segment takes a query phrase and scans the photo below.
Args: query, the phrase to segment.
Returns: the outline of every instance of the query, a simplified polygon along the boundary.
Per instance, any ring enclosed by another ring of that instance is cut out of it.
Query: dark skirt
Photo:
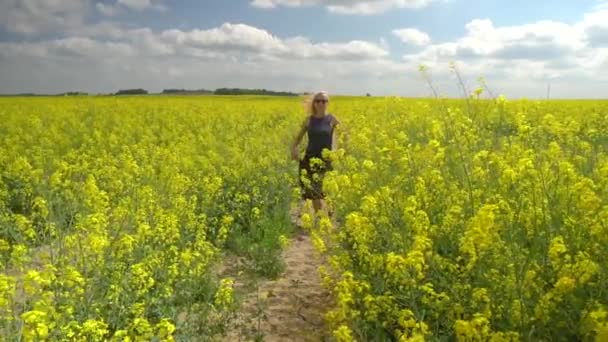
[[[326,172],[332,169],[331,162],[327,160],[320,159],[320,161],[311,160],[312,157],[305,156],[299,163],[299,181],[302,192],[302,199],[309,199],[313,200],[318,199],[324,199],[325,195],[323,192],[323,179]]]

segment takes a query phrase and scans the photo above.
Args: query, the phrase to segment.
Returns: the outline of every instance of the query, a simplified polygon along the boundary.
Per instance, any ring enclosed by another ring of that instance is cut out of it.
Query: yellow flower
[[[576,282],[573,278],[565,276],[559,279],[554,286],[556,293],[560,294],[564,294],[569,292],[573,290],[576,286]]]
[[[350,342],[355,341],[352,336],[352,333],[350,329],[345,325],[341,325],[338,329],[334,330],[333,335],[336,339],[336,341],[341,342]]]
[[[230,278],[226,278],[221,280],[220,285],[214,297],[214,303],[217,308],[221,309],[225,309],[229,307],[233,302],[233,288],[234,280]]]
[[[108,326],[105,322],[90,319],[85,321],[82,325],[82,329],[81,331],[82,337],[86,337],[87,341],[101,341],[105,340],[106,335],[109,333]]]
[[[47,338],[49,333],[49,327],[47,319],[48,319],[47,315],[45,312],[33,310],[33,311],[24,312],[21,316],[25,324],[23,331],[23,336],[26,341],[43,340]]]
[[[129,328],[129,333],[130,337],[136,341],[150,340],[154,335],[152,327],[149,321],[145,318],[137,317],[130,323]]]
[[[279,243],[282,249],[284,249],[288,247],[290,243],[290,239],[284,235],[280,235],[279,238]]]
[[[159,337],[161,341],[165,342],[174,341],[173,334],[175,332],[176,328],[174,324],[170,322],[171,321],[167,319],[163,319],[158,323],[156,324],[157,336],[158,337]]]
[[[550,245],[549,252],[549,257],[551,262],[554,266],[554,268],[558,268],[561,263],[561,256],[566,253],[567,253],[568,249],[564,243],[564,240],[562,236],[558,236],[553,238]]]
[[[313,227],[313,218],[311,214],[307,213],[303,213],[301,216],[301,220],[302,228],[306,229],[307,230],[311,230]]]
[[[253,207],[251,210],[252,218],[257,220],[258,219],[260,218],[261,214],[261,210],[257,207]]]

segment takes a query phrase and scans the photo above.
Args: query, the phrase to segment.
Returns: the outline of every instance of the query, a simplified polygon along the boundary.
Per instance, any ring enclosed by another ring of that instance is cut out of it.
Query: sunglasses
[[[330,100],[322,99],[315,99],[314,102],[317,103],[328,103],[329,101]]]

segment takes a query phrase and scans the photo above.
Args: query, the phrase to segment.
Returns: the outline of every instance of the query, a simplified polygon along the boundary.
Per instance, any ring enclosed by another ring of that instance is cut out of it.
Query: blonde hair
[[[329,96],[327,91],[319,91],[317,92],[312,94],[305,98],[303,105],[305,109],[307,114],[310,115],[316,114],[315,111],[314,104],[314,100],[317,96],[321,95],[325,95],[329,100]]]

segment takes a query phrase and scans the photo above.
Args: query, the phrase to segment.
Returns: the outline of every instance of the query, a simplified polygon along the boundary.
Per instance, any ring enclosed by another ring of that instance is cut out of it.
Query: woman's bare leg
[[[321,199],[314,199],[313,202],[313,206],[315,213],[315,214],[319,212],[322,208],[323,207]]]

